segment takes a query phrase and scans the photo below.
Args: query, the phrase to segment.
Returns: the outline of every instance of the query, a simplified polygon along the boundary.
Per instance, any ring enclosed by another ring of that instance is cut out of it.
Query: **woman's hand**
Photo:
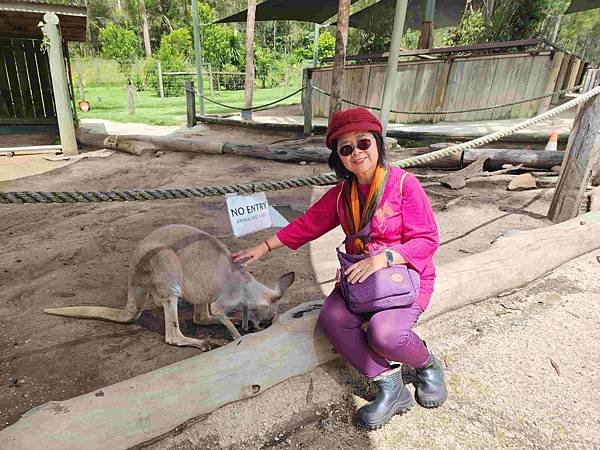
[[[269,250],[265,242],[263,242],[257,246],[252,248],[239,251],[232,254],[233,262],[239,262],[244,261],[241,263],[244,267],[250,264],[259,259],[266,254]]]
[[[366,258],[352,265],[345,271],[348,281],[352,284],[357,282],[360,283],[364,281],[373,273],[388,266],[385,253],[381,253],[376,255]]]

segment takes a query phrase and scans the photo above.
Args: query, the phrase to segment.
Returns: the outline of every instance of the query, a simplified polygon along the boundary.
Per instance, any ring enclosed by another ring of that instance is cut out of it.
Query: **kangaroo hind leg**
[[[165,326],[165,341],[170,345],[195,347],[202,350],[211,350],[211,343],[209,339],[203,339],[191,338],[184,336],[181,332],[179,325],[177,304],[178,298],[174,295],[173,295],[155,300],[162,305],[164,310]]]

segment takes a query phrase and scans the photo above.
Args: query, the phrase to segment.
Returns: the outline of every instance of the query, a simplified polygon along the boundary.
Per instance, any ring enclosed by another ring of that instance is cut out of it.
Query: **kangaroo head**
[[[277,312],[278,306],[278,301],[295,280],[295,272],[289,272],[280,277],[275,289],[271,289],[258,282],[252,277],[251,281],[247,283],[244,289],[246,294],[246,298],[244,314],[244,319],[242,325],[243,330],[248,332],[248,322],[250,321],[256,329],[260,330],[271,325],[273,318]]]

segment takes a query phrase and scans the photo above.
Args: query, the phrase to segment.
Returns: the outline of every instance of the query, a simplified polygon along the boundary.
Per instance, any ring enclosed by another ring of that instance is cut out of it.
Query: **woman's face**
[[[378,151],[376,142],[372,133],[368,132],[352,131],[339,136],[337,140],[337,151],[340,159],[345,168],[357,176],[359,183],[366,183],[370,182],[373,175],[378,164]],[[351,146],[353,148],[348,155]]]

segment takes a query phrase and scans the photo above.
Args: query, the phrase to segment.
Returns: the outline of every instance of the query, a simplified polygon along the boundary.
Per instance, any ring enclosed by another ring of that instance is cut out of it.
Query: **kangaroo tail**
[[[49,314],[75,318],[94,319],[98,319],[121,323],[129,323],[134,321],[138,318],[140,314],[136,312],[132,312],[125,309],[110,308],[95,306],[76,306],[72,307],[52,308],[42,310],[46,313]]]

